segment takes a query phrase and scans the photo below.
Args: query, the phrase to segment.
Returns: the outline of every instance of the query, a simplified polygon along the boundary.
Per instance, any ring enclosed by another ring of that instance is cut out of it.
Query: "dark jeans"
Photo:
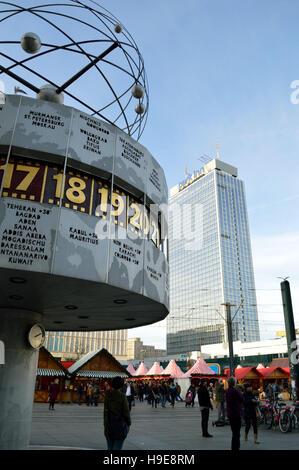
[[[125,440],[113,440],[109,438],[106,437],[107,444],[108,448],[108,450],[122,450],[123,445],[124,441]]]
[[[202,428],[202,434],[203,436],[207,436],[208,432],[208,428],[209,412],[209,408],[205,408],[201,410],[202,420],[202,424],[201,422]]]
[[[257,420],[256,416],[252,416],[246,417],[245,415],[245,422],[246,426],[245,427],[245,432],[247,435],[250,429],[251,425],[252,423],[254,434],[257,434]]]
[[[56,399],[50,399],[49,404],[49,409],[54,409],[54,406]]]
[[[231,450],[236,451],[236,450],[240,450],[240,438],[241,422],[241,418],[229,418],[232,433]]]
[[[129,409],[131,412],[132,403],[134,399],[134,397],[132,396],[127,396],[128,406],[129,404]]]

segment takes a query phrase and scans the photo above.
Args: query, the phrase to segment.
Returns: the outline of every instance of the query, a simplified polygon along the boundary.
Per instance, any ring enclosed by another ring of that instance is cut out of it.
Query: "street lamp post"
[[[234,368],[233,349],[233,340],[232,327],[231,310],[230,310],[232,306],[236,306],[233,304],[228,303],[230,302],[225,302],[227,303],[223,304],[226,308],[226,322],[227,334],[229,350],[230,375],[231,377],[234,376]]]
[[[225,319],[227,331],[227,335],[229,350],[230,375],[231,377],[235,375],[234,370],[234,364],[233,343],[233,337],[232,326],[232,322],[237,314],[243,302],[242,298],[240,305],[234,315],[232,319],[231,316],[231,307],[233,307],[236,305],[229,302],[220,305],[222,305],[226,307],[226,317]]]

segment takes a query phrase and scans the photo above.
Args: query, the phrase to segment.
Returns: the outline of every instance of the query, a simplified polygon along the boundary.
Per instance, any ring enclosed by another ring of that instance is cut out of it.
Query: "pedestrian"
[[[111,388],[108,382],[104,382],[104,393],[105,395],[107,391],[108,392]]]
[[[55,377],[54,382],[51,383],[49,387],[49,410],[54,410],[54,405],[56,400],[59,393],[59,379]]]
[[[273,391],[272,385],[273,384],[269,383],[266,388],[265,390],[266,396],[267,399],[271,401],[272,401],[274,396]]]
[[[131,382],[128,382],[126,387],[126,391],[125,394],[128,402],[129,408],[130,412],[131,410],[133,400],[134,402],[135,391],[133,386]]]
[[[231,450],[235,451],[240,450],[240,434],[242,419],[242,411],[244,400],[243,396],[236,388],[236,381],[235,377],[230,377],[228,380],[228,388],[226,391],[226,397],[227,415],[229,419],[232,432]]]
[[[252,424],[254,435],[254,443],[259,444],[258,438],[257,423],[257,401],[252,391],[252,386],[249,384],[244,385],[245,391],[243,395],[244,397],[244,407],[245,429],[245,441],[249,440],[248,439],[248,434]]]
[[[161,405],[162,407],[166,407],[166,404],[168,396],[168,388],[166,383],[164,381],[160,386]]]
[[[215,388],[216,392],[216,401],[218,412],[218,421],[225,421],[225,395],[224,384],[222,379],[219,379],[219,380],[216,384]]]
[[[272,389],[273,391],[273,397],[274,401],[277,401],[279,393],[280,393],[280,387],[276,381],[273,385]]]
[[[108,450],[121,450],[125,439],[126,439],[131,423],[130,412],[127,398],[123,392],[121,391],[124,385],[124,380],[120,377],[113,377],[110,390],[106,392],[104,402],[104,432],[107,442]]]
[[[208,427],[209,413],[210,409],[213,410],[213,406],[212,406],[209,392],[207,387],[207,383],[206,379],[202,379],[198,390],[198,399],[202,417],[202,436],[207,438],[208,437],[213,437],[212,435],[208,433]]]
[[[159,404],[160,397],[158,384],[154,384],[151,386],[152,400],[152,407],[158,408],[157,407],[158,402]]]
[[[172,408],[174,408],[176,395],[177,393],[176,388],[173,382],[172,381],[169,385],[169,390],[170,400]]]
[[[144,397],[145,389],[143,382],[142,381],[139,385],[138,389],[138,393],[139,401],[142,402],[144,401]]]
[[[86,405],[88,406],[92,406],[93,387],[91,383],[88,383],[87,385],[87,389],[86,393],[87,397],[87,401]]]
[[[194,384],[191,383],[191,384],[188,389],[187,392],[189,392],[189,390],[192,394],[191,406],[194,407],[195,393],[196,392]]]
[[[182,397],[181,396],[181,388],[179,384],[177,382],[176,385],[176,393],[177,391],[176,397],[176,401],[183,401]]]
[[[78,388],[77,386],[78,400],[78,405],[81,405],[81,401],[83,392],[83,388],[82,383],[79,383]]]
[[[93,392],[92,399],[93,397],[94,406],[98,406],[98,402],[100,394],[100,388],[98,383],[95,383],[94,387],[93,388]]]

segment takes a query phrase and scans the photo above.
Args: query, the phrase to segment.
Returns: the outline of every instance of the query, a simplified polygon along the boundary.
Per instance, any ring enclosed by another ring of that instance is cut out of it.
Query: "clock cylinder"
[[[4,364],[0,364],[0,424],[0,449],[4,450],[27,449],[30,436],[32,416],[32,412],[38,355],[38,350],[28,347],[28,333],[33,324],[41,321],[42,316],[36,312],[14,309],[6,309],[0,308],[1,322],[1,337],[4,347]]]

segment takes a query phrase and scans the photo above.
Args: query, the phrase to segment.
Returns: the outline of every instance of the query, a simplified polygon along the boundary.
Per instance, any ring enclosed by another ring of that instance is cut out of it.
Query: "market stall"
[[[57,359],[55,359],[47,349],[43,347],[40,347],[36,375],[35,391],[34,396],[34,402],[41,402],[46,403],[48,399],[48,395],[49,389],[50,384],[57,378],[59,379],[60,391],[56,401],[62,401],[65,381],[68,376],[68,372]]]
[[[95,384],[99,385],[100,391],[99,402],[104,402],[104,394],[105,386],[109,384],[110,385],[113,378],[119,376],[125,379],[131,377],[131,375],[109,352],[105,349],[89,352],[67,370],[72,375],[71,386],[72,386],[71,401],[76,403],[78,400],[78,388],[81,383],[83,389],[82,402],[86,402],[86,395],[88,384],[95,385]]]
[[[258,372],[260,375],[260,385],[261,391],[264,391],[269,384],[274,384],[275,382],[281,387],[281,391],[286,394],[282,398],[287,400],[289,398],[287,388],[290,381],[290,373],[287,368],[275,367],[268,367],[263,369],[259,369]]]

